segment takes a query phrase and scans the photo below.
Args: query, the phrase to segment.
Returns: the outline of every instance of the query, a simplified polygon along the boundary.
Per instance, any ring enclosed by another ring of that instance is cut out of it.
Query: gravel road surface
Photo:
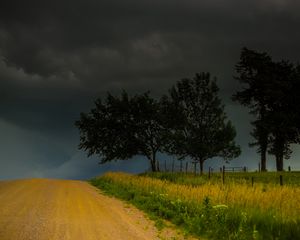
[[[119,200],[101,194],[97,189],[85,182],[72,180],[34,179],[28,179],[24,180],[0,181],[0,240],[104,240],[108,239],[115,240],[119,240],[158,239],[158,233],[152,222],[146,218],[143,213]]]

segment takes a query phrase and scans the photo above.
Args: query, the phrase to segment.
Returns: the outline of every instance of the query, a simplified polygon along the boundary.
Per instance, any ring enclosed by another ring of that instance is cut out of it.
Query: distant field
[[[282,176],[282,181],[283,185],[296,186],[300,186],[300,171],[295,171],[293,172],[225,172],[225,183],[236,183],[247,184],[252,186],[252,180],[254,185],[258,183],[262,183],[270,185],[280,185],[280,176]],[[141,174],[141,176],[147,176],[163,180],[167,180],[179,184],[184,184],[191,185],[195,186],[205,184],[209,181],[211,183],[222,183],[222,173],[219,172],[215,173],[211,173],[209,178],[208,172],[202,175],[189,173],[188,174],[182,173],[159,172],[157,173],[149,173]]]
[[[91,180],[92,184],[113,195],[131,202],[151,215],[158,218],[167,219],[182,228],[188,233],[200,237],[206,237],[210,239],[234,239],[238,240],[249,239],[300,239],[300,189],[299,185],[300,172],[282,173],[269,173],[226,173],[224,185],[220,173],[213,174],[208,180],[208,175],[196,176],[192,174],[150,173],[139,176],[120,173],[108,173],[101,177]],[[279,183],[280,174],[283,179],[283,187]],[[252,177],[255,179],[252,187]]]

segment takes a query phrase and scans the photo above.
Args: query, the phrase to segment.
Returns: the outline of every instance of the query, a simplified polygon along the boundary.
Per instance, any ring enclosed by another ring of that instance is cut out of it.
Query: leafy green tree
[[[130,97],[124,90],[121,97],[115,97],[108,93],[104,103],[100,98],[95,101],[95,107],[87,114],[82,112],[80,119],[74,124],[80,129],[80,141],[79,148],[88,152],[88,156],[95,154],[101,156],[101,164],[112,160],[132,158],[135,155],[142,155],[146,156],[150,163],[152,171],[159,171],[156,157],[157,153],[162,150],[162,148],[166,134],[164,134],[167,130],[164,125],[163,119],[161,116],[160,106],[158,102],[150,97],[148,93]]]
[[[179,160],[183,160],[187,155],[184,147],[186,143],[185,139],[182,135],[186,124],[186,119],[184,115],[179,113],[184,112],[184,108],[179,102],[177,97],[175,96],[172,98],[172,102],[166,94],[160,100],[160,104],[165,125],[169,129],[166,133],[165,143],[163,147],[164,152],[168,153],[170,155],[176,155]]]
[[[298,108],[299,104],[299,73],[296,66],[286,61],[274,62],[267,53],[260,53],[243,47],[241,54],[240,61],[236,66],[236,70],[238,74],[237,78],[243,85],[243,90],[239,91],[233,96],[233,100],[240,102],[241,104],[250,108],[250,113],[256,117],[256,120],[252,122],[254,129],[251,135],[257,140],[249,146],[258,146],[258,151],[261,155],[261,170],[266,172],[266,154],[269,148],[269,154],[275,154],[277,170],[283,171],[283,158],[288,159],[291,153],[290,144],[299,142],[299,112]]]
[[[237,157],[241,152],[239,146],[236,146],[234,139],[236,135],[235,129],[227,119],[224,108],[218,95],[219,89],[216,83],[216,79],[212,80],[209,73],[196,74],[193,79],[183,79],[170,89],[169,95],[163,98],[163,105],[168,106],[164,108],[169,110],[169,128],[171,128],[168,148],[168,152],[178,155],[182,158],[188,156],[200,163],[200,171],[203,172],[203,165],[206,160],[215,157],[222,157],[228,160]]]
[[[162,110],[159,102],[150,97],[148,93],[141,95],[137,95],[132,98],[132,107],[134,114],[133,119],[135,123],[136,129],[134,133],[137,142],[138,150],[139,154],[146,156],[149,160],[151,164],[152,171],[159,171],[159,167],[157,163],[157,156],[156,158],[158,152],[163,152],[164,146],[165,145],[169,130],[165,123],[165,117]]]
[[[253,143],[250,143],[250,146],[258,146],[257,152],[261,154],[261,170],[266,172],[266,155],[268,148],[269,129],[267,125],[266,120],[268,98],[266,93],[269,91],[272,83],[272,77],[273,65],[271,57],[266,53],[260,53],[243,47],[240,58],[240,62],[236,66],[236,72],[239,74],[236,78],[245,87],[240,91],[233,95],[233,100],[238,102],[250,108],[250,113],[258,118],[252,122],[254,129],[251,135],[257,140]]]
[[[299,98],[299,83],[300,79],[294,64],[284,61],[274,62],[274,68],[272,72],[273,75],[272,80],[272,85],[268,93],[268,110],[267,123],[271,133],[270,140],[270,148],[269,153],[275,155],[276,161],[276,166],[278,171],[283,171],[283,159],[289,159],[292,152],[290,145],[294,143],[299,143],[299,110],[297,110],[299,106],[299,101],[297,102]]]

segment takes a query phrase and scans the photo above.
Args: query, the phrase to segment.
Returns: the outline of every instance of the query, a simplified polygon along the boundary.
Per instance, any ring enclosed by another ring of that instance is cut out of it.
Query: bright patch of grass
[[[193,184],[176,184],[176,179],[170,181],[157,179],[153,177],[137,176],[121,173],[109,173],[99,178],[92,179],[91,183],[108,193],[132,203],[152,216],[166,219],[183,228],[187,231],[197,236],[206,236],[212,239],[231,239],[235,240],[252,239],[300,239],[300,187],[288,186],[268,185],[259,183],[252,187],[247,184],[233,182],[223,185],[219,182],[203,182],[199,185]]]

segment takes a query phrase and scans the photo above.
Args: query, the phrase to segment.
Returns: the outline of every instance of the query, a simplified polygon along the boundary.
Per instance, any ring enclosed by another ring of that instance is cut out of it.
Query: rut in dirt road
[[[157,239],[157,232],[151,221],[147,220],[141,212],[133,208],[129,208],[119,200],[105,196],[98,192],[97,189],[82,181],[42,179],[30,179],[26,180],[0,181],[0,240],[7,240],[103,240],[109,239],[118,240]]]

